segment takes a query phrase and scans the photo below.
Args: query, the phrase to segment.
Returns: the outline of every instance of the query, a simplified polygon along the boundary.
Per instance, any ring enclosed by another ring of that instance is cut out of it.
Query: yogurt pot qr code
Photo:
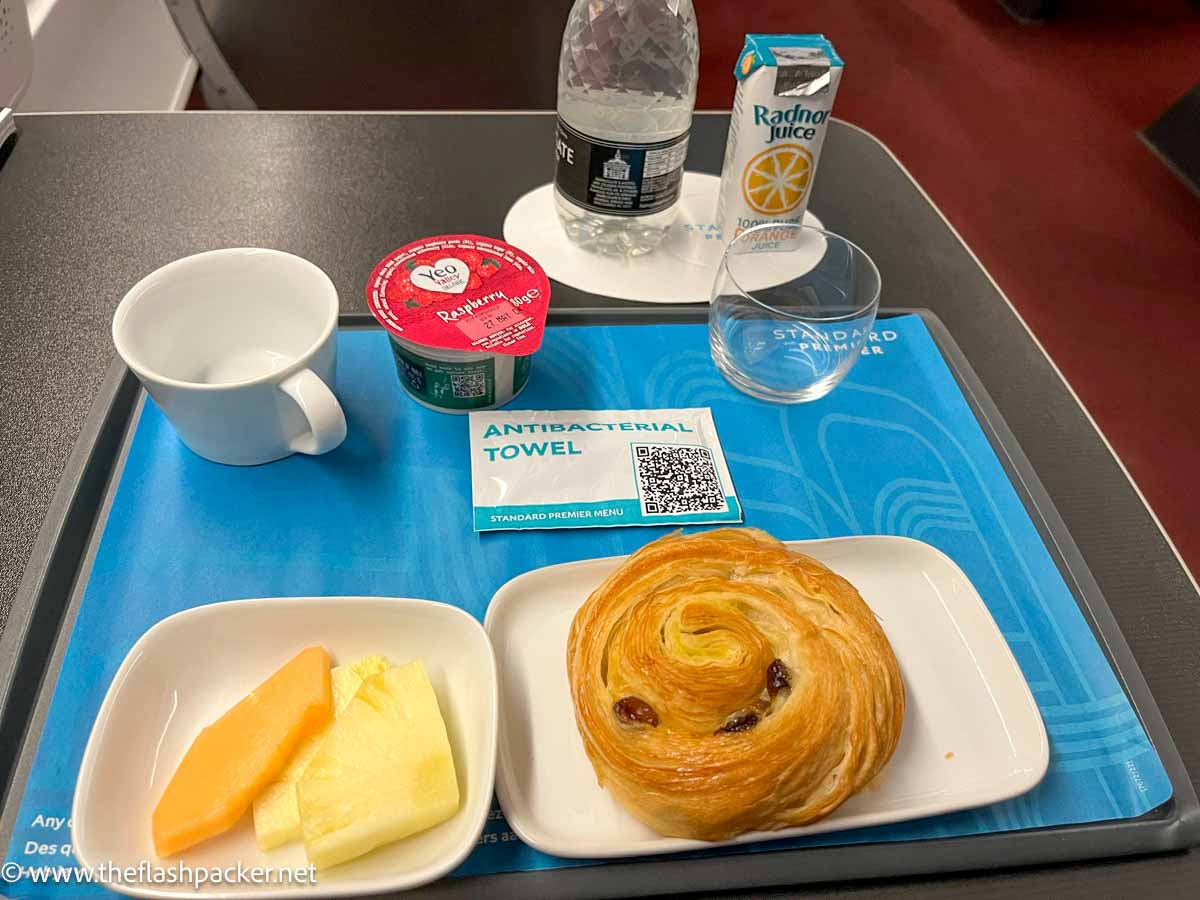
[[[533,355],[541,345],[550,297],[550,281],[539,264],[526,254],[503,241],[476,235],[446,235],[420,239],[393,251],[377,264],[366,285],[367,306],[389,334],[400,383],[415,401],[434,410],[459,414],[502,406],[518,394],[528,381]]]

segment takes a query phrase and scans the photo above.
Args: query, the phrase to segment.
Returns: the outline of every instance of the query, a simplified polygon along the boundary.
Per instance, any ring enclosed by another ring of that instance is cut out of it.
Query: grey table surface
[[[147,272],[179,256],[224,246],[271,246],[307,257],[331,274],[345,310],[365,310],[363,283],[373,264],[389,250],[416,237],[449,231],[500,235],[504,215],[515,198],[549,178],[553,118],[544,114],[384,114],[188,113],[18,116],[19,137],[0,166],[0,612],[2,628],[59,477],[113,353],[108,330],[112,312],[126,289]],[[1193,779],[1199,772],[1200,605],[1195,586],[1102,438],[994,283],[890,152],[867,132],[836,122],[827,141],[811,205],[828,227],[855,240],[878,262],[887,306],[929,306],[946,323],[1010,425],[1077,541],[1135,654]],[[893,880],[805,888],[805,893],[935,897],[1191,895],[1200,881],[1200,851],[1141,858],[961,876]],[[700,114],[694,124],[688,168],[715,173],[720,168],[728,117]],[[555,306],[590,306],[611,302],[556,284]]]

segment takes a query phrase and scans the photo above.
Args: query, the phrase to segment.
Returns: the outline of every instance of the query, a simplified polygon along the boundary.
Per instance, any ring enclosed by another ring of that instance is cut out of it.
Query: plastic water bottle
[[[696,90],[699,49],[697,25],[692,0],[575,0],[564,32],[558,77],[556,200],[558,215],[570,240],[594,252],[634,256],[651,251],[660,243],[676,214]]]

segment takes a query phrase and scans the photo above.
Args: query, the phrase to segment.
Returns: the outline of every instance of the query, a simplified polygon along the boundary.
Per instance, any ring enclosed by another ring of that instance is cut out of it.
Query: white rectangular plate
[[[928,544],[902,537],[867,536],[787,543],[850,579],[879,618],[897,656],[906,685],[907,705],[901,740],[894,756],[875,782],[826,818],[811,825],[767,833],[750,833],[720,844],[661,836],[632,817],[598,784],[577,732],[566,672],[566,641],[572,618],[587,597],[625,558],[613,557],[544,567],[510,580],[492,599],[485,622],[498,659],[501,705],[497,792],[509,823],[522,840],[544,852],[562,857],[599,858],[660,854],[878,825],[997,803],[1028,791],[1040,781],[1048,767],[1048,741],[1040,713],[1014,657],[976,590],[956,563]]]
[[[461,807],[448,821],[316,875],[316,882],[263,884],[211,882],[195,890],[190,884],[155,881],[108,883],[117,892],[148,898],[202,897],[211,900],[354,896],[415,887],[434,880],[457,866],[475,847],[492,805],[498,707],[495,663],[488,639],[476,620],[459,608],[423,600],[379,597],[308,597],[241,600],[194,607],[161,620],[140,638],[121,665],[100,708],[83,757],[73,806],[72,843],[81,866],[109,865],[133,869],[146,862],[163,871],[181,863],[196,869],[232,866],[294,868],[308,865],[302,845],[290,844],[265,853],[258,848],[249,811],[233,829],[164,860],[155,857],[151,833],[151,813],[195,736],[306,646],[324,645],[337,665],[378,653],[396,665],[422,659],[432,682],[447,729],[460,787]]]

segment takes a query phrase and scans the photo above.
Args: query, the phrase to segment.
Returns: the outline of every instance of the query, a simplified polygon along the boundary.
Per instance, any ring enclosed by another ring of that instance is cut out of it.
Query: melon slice
[[[265,851],[302,838],[301,824],[295,786],[317,752],[333,721],[299,744],[276,781],[267,787],[253,802],[253,820],[258,847]],[[356,693],[364,679],[387,669],[389,665],[382,656],[369,656],[353,663],[341,665],[333,669],[331,674],[334,718],[338,717]]]
[[[437,699],[423,664],[416,661],[367,678],[332,727],[296,787],[305,846],[309,861],[319,870],[346,862],[375,848],[426,829],[451,817],[459,807],[460,797],[452,753]]]
[[[152,832],[157,855],[169,856],[228,830],[242,817],[258,794],[279,775],[298,743],[324,726],[331,714],[330,659],[324,648],[306,648],[195,738],[169,783],[152,815]]]

